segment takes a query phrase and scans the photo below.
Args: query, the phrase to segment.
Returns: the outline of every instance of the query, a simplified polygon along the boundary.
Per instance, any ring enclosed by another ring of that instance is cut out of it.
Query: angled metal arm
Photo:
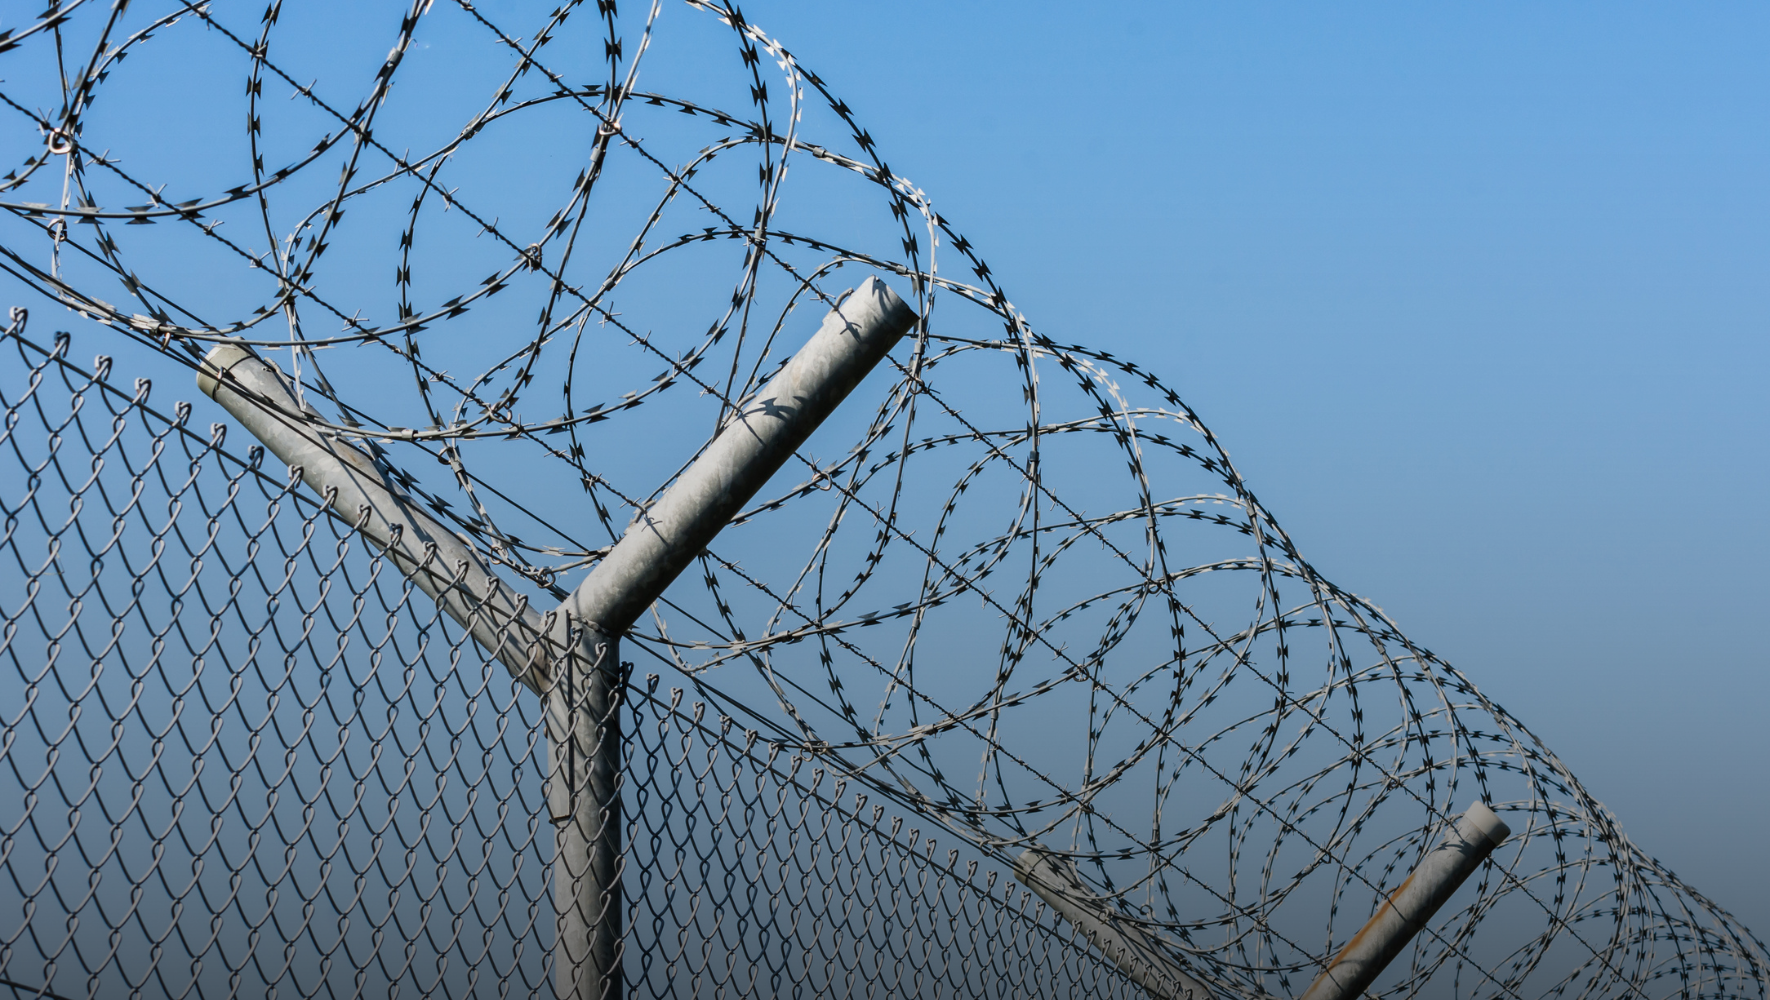
[[[221,343],[207,354],[197,385],[284,463],[301,471],[302,480],[376,545],[396,566],[531,690],[544,691],[549,681],[542,643],[549,630],[545,618],[487,568],[475,550],[427,513],[379,469],[368,454],[351,444],[314,429],[278,367],[239,344]]]
[[[1210,991],[1166,956],[1142,928],[1118,918],[1110,904],[1089,892],[1080,880],[1070,860],[1035,847],[1023,853],[1015,862],[1014,875],[1082,934],[1087,941],[1152,996],[1166,1000],[1211,1000]]]
[[[915,312],[882,282],[872,277],[841,300],[807,344],[755,395],[739,404],[736,412],[697,459],[652,507],[642,512],[620,540],[562,606],[573,620],[615,635],[627,629],[775,473],[916,322]]]
[[[1345,947],[1332,960],[1304,994],[1300,1000],[1348,1000],[1361,994],[1385,969],[1461,885],[1509,835],[1510,830],[1486,804],[1475,802],[1458,820],[1440,845],[1433,849]]]

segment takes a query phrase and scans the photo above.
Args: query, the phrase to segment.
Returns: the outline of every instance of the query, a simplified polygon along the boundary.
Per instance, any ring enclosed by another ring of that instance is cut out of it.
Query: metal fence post
[[[358,448],[319,434],[307,423],[276,368],[237,344],[224,344],[213,351],[198,384],[283,460],[302,469],[304,480],[393,557],[396,564],[532,688],[544,694],[551,767],[548,808],[555,825],[556,991],[570,1000],[604,1000],[621,994],[621,828],[620,638],[915,324],[915,311],[875,277],[840,299],[813,336],[762,389],[740,405],[703,452],[629,529],[554,614],[544,619],[486,569],[470,547],[414,507]]]
[[[620,784],[622,762],[619,708],[622,686],[618,635],[587,627],[581,631],[573,653],[560,661],[562,667],[544,702],[550,761],[548,804],[555,831],[553,882],[556,912],[555,980],[558,997],[609,999],[622,994],[621,953],[623,895],[621,889],[622,846]]]
[[[1406,946],[1456,890],[1509,835],[1510,830],[1485,803],[1475,802],[1458,820],[1440,845],[1432,850],[1309,987],[1300,1000],[1345,1000],[1359,996]]]
[[[620,744],[617,722],[618,640],[916,322],[914,310],[874,277],[843,298],[806,345],[756,395],[742,402],[714,439],[650,509],[641,512],[622,537],[563,604],[553,623],[553,640],[574,651],[571,662],[583,664],[582,698],[554,699],[552,705],[570,704],[573,710],[558,717],[574,736],[564,757],[588,754],[588,768],[573,764],[559,771],[572,779],[552,799],[559,839],[556,857],[585,860],[568,889],[561,885],[561,941],[580,934],[590,941],[587,970],[577,970],[562,963],[557,973],[560,994],[578,1000],[602,1000],[620,992],[619,790]],[[578,926],[579,917],[594,920],[593,926]]]

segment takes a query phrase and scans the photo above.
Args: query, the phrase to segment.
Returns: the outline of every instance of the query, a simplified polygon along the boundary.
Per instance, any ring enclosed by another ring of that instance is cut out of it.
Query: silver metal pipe
[[[473,548],[433,518],[377,468],[372,458],[358,447],[314,429],[277,366],[241,345],[223,342],[209,352],[197,377],[199,389],[218,403],[285,464],[300,469],[303,481],[365,535],[386,557],[528,687],[539,692],[546,688],[548,672],[542,644],[549,628],[544,616],[488,569]]]
[[[1070,860],[1035,847],[1023,853],[1014,863],[1014,875],[1082,934],[1090,944],[1152,996],[1166,1000],[1209,1000],[1211,992],[1167,957],[1142,928],[1122,920],[1108,903],[1086,890]]]
[[[651,508],[640,515],[561,607],[554,620],[552,639],[573,652],[548,701],[548,728],[555,755],[555,778],[549,789],[549,806],[557,831],[555,887],[562,950],[556,954],[556,990],[562,998],[601,1000],[622,993],[620,958],[622,895],[619,875],[620,827],[619,639],[916,322],[915,312],[877,278],[871,278],[841,300],[807,344],[753,397],[743,402],[712,442]]]
[[[556,912],[555,980],[557,997],[575,1000],[611,1000],[624,994],[621,961],[623,894],[621,890],[622,835],[620,785],[622,759],[619,702],[623,691],[618,636],[587,630],[571,654],[560,662],[566,666],[546,696],[545,713],[551,763],[547,797],[555,828],[553,883]]]
[[[1432,850],[1346,946],[1333,959],[1302,996],[1301,1000],[1348,1000],[1364,992],[1461,885],[1510,834],[1509,827],[1486,805],[1477,801],[1458,820],[1440,845]]]
[[[651,508],[642,511],[607,557],[601,561],[562,606],[574,623],[594,623],[609,634],[625,632],[709,543],[916,322],[915,312],[877,278],[870,278],[840,301],[808,343],[756,395],[744,401],[708,447]]]

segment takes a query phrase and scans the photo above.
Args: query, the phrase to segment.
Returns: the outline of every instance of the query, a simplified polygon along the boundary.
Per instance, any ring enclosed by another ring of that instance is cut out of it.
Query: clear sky
[[[1122,5],[750,2],[745,12],[826,78],[874,133],[894,169],[912,178],[976,245],[1033,323],[1060,341],[1090,343],[1152,365],[1202,413],[1264,502],[1321,572],[1383,606],[1413,637],[1464,670],[1554,748],[1644,848],[1763,934],[1770,929],[1770,863],[1757,845],[1770,821],[1770,653],[1764,644],[1770,526],[1770,8],[1752,4],[1123,4]]]

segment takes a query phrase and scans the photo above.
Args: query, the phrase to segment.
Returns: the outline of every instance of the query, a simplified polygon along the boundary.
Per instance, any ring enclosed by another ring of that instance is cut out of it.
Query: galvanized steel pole
[[[579,1000],[602,1000],[620,993],[620,764],[618,639],[915,324],[916,313],[884,284],[873,277],[842,299],[808,343],[756,395],[744,401],[699,457],[649,509],[641,512],[620,540],[563,604],[554,624],[554,639],[564,645],[575,643],[570,683],[555,684],[547,716],[561,772],[573,776],[570,783],[555,782],[549,804],[559,831],[555,874],[560,942],[587,941],[587,949],[557,970],[560,995]]]
[[[557,998],[575,1000],[610,1000],[623,994],[621,955],[623,896],[621,890],[622,845],[620,788],[621,752],[620,699],[623,689],[619,652],[619,634],[591,627],[578,630],[572,652],[560,660],[561,668],[544,702],[551,767],[547,795],[550,817],[555,825],[554,896],[556,911],[556,940],[553,958]]]
[[[1460,818],[1442,843],[1428,854],[1350,942],[1339,952],[1303,995],[1301,1000],[1350,1000],[1366,989],[1407,945],[1457,889],[1509,835],[1510,829],[1484,803],[1476,802]]]
[[[1108,903],[1086,890],[1070,861],[1036,847],[1023,853],[1015,862],[1014,875],[1082,934],[1086,940],[1151,995],[1162,1000],[1210,1000],[1210,990],[1165,956],[1140,928],[1118,918]]]
[[[621,828],[620,638],[917,321],[914,311],[877,278],[870,278],[840,301],[808,343],[755,396],[743,401],[705,450],[650,509],[641,512],[622,538],[553,615],[543,617],[487,570],[472,548],[423,512],[360,449],[315,430],[294,399],[280,370],[241,345],[223,344],[210,352],[198,384],[360,530],[524,683],[544,696],[551,765],[547,807],[555,824],[556,990],[572,1000],[606,1000],[621,994]]]

